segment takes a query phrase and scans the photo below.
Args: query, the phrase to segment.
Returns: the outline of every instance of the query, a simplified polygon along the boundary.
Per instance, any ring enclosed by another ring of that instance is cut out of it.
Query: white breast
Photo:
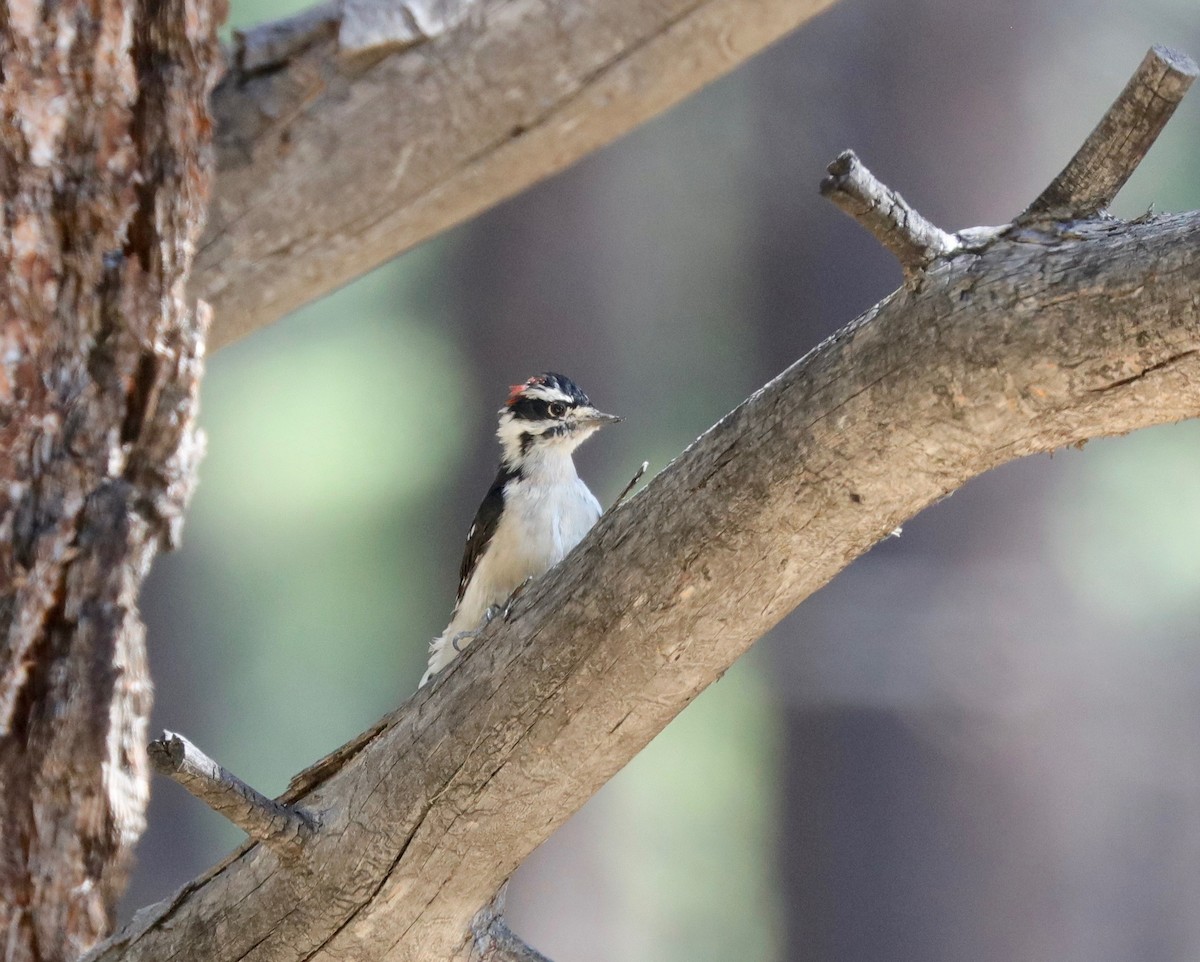
[[[582,539],[601,515],[600,505],[571,466],[569,472],[539,473],[510,482],[506,489],[503,517],[471,578],[462,600],[444,634],[476,628],[488,607],[502,604],[526,579],[539,576],[563,559]]]
[[[502,605],[523,582],[544,573],[564,558],[584,537],[601,515],[600,505],[581,479],[575,476],[568,480],[550,483],[527,479],[509,483],[502,520],[476,568],[449,625],[431,644],[429,666],[421,685],[450,662],[470,640],[462,634],[478,628],[488,607]]]

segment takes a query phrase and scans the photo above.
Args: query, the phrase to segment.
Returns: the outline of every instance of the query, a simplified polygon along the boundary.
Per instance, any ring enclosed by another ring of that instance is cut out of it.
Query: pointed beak
[[[601,412],[593,409],[581,414],[579,419],[583,424],[590,425],[594,425],[598,427],[622,421],[622,417]]]

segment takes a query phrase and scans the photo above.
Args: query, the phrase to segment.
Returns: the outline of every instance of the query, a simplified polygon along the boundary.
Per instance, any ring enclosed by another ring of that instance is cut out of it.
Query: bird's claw
[[[454,651],[461,654],[463,650],[459,643],[464,639],[473,640],[479,633],[481,629],[473,629],[471,630],[466,630],[456,633],[450,640],[450,644]],[[491,620],[485,617],[485,622]]]
[[[476,637],[494,620],[500,616],[505,623],[509,621],[516,600],[526,587],[533,580],[532,576],[527,578],[517,587],[503,604],[492,605],[485,609],[480,626],[474,629],[466,630],[456,633],[450,640],[450,644],[454,651],[461,653],[465,645],[461,644],[464,639],[472,640]]]
[[[503,619],[507,623],[510,619],[515,603],[519,597],[533,580],[533,576],[529,576],[516,587],[505,602],[503,610]]]

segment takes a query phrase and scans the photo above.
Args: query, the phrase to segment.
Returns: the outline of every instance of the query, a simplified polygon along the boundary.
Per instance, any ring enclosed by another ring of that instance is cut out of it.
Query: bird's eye
[[[560,418],[564,416],[567,410],[567,406],[565,403],[556,401],[549,404],[548,411],[551,417]]]

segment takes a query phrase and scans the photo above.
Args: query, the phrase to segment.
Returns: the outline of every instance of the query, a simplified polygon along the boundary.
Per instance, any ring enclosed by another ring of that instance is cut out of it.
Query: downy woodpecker
[[[598,428],[622,419],[599,411],[570,379],[557,373],[541,373],[514,387],[499,412],[498,436],[502,450],[498,474],[479,508],[467,536],[455,606],[449,625],[431,644],[428,668],[421,686],[449,663],[480,629],[481,623],[527,581],[557,564],[579,542],[601,516],[600,505],[576,472],[571,453]]]

